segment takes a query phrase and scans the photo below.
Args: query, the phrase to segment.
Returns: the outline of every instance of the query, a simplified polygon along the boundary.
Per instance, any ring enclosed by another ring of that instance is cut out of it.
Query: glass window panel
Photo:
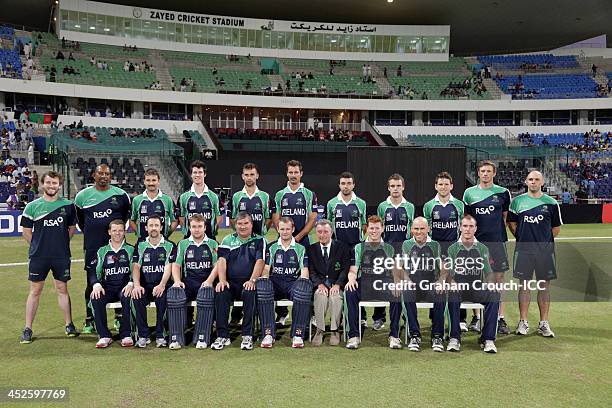
[[[103,33],[106,35],[116,35],[116,31],[115,16],[106,16],[105,19],[105,25],[103,29]]]
[[[138,19],[131,19],[132,31],[132,37],[135,38],[142,38],[142,21]]]
[[[386,36],[373,36],[374,45],[373,47],[374,51],[380,53],[384,52],[384,40]]]
[[[167,26],[166,22],[160,21],[155,21],[151,23],[154,25],[152,26],[153,30],[155,34],[154,38],[161,41],[166,41],[167,39]]]
[[[249,47],[248,38],[248,34],[249,30],[245,29],[239,29],[238,31],[239,39],[239,43],[240,47]]]
[[[255,41],[255,31],[253,30],[243,30],[246,32],[247,38],[247,46],[250,47],[254,47]]]
[[[88,33],[95,33],[96,27],[96,14],[89,14],[88,12],[87,19],[88,23],[87,30]]]
[[[128,18],[124,18],[123,22],[123,26],[124,36],[129,38],[130,37],[132,36],[132,19]]]
[[[224,27],[226,28],[223,28],[223,45],[226,46],[231,46],[233,45],[232,36],[232,29],[228,27]]]
[[[123,37],[125,36],[123,24],[124,24],[124,19],[121,17],[115,17],[115,22],[114,26],[115,32],[117,36]]]
[[[286,33],[285,34],[285,49],[294,49],[294,33],[290,32]]]
[[[183,37],[182,42],[187,43],[192,43],[192,26],[188,24],[183,24]]]
[[[172,41],[172,42],[176,41],[176,30],[175,23],[168,22],[166,23],[167,41]]]
[[[265,31],[263,35],[263,39],[262,48],[269,49],[271,48],[271,34],[269,31]]]
[[[323,34],[314,34],[315,40],[315,46],[314,50],[321,51],[325,50],[325,42],[324,44],[325,39]]]
[[[78,12],[74,11],[70,11],[68,12],[69,18],[68,16],[69,22],[68,28],[73,31],[78,31],[78,28],[75,27],[75,25],[79,25],[79,19]]]
[[[70,25],[69,18],[69,12],[66,10],[62,10],[60,17],[61,29],[63,30],[67,30]]]
[[[353,51],[353,36],[351,35],[346,35],[342,37],[344,42],[345,51],[349,52]]]
[[[316,48],[316,37],[317,35],[313,33],[308,33],[308,47],[305,49],[310,50],[315,50]]]
[[[294,49],[299,50],[307,50],[308,48],[308,33],[295,33],[294,36],[294,43],[295,41]]]
[[[206,28],[207,32],[207,44],[210,45],[215,45],[216,37],[216,28],[214,27],[208,27]]]
[[[105,16],[103,15],[96,15],[95,26],[96,27],[95,32],[97,34],[104,34],[105,22]]]
[[[153,21],[142,21],[142,30],[141,30],[143,38],[149,39],[154,38],[155,34],[156,26],[157,23]]]
[[[337,41],[334,37],[336,36],[329,34],[324,34],[323,36],[324,40],[323,45],[323,50],[325,51],[329,51],[333,49],[332,47],[334,46]]]
[[[88,23],[87,19],[88,14],[87,13],[79,12],[79,23],[74,27],[79,31],[87,31],[88,29]]]

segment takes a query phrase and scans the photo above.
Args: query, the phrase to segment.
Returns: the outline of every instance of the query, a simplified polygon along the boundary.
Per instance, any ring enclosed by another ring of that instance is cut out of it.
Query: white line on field
[[[21,266],[25,266],[29,264],[29,262],[18,262],[16,263],[8,263],[0,264],[0,267],[6,267]],[[84,262],[84,259],[74,259],[70,261],[73,263],[79,263]]]

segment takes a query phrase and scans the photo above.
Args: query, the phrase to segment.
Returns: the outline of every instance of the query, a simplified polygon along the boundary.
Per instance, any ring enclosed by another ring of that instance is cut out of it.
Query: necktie
[[[327,246],[323,246],[323,256],[326,264],[328,263],[329,259],[328,248]]]

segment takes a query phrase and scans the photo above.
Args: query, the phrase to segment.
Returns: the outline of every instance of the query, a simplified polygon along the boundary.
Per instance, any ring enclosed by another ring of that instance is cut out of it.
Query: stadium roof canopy
[[[170,3],[164,0],[100,0],[104,2],[125,5],[195,13],[266,19],[327,22],[415,25],[451,25],[451,53],[458,55],[469,55],[491,53],[529,52],[555,48],[604,34],[608,34],[608,47],[612,47],[612,6],[609,0],[395,0],[391,4],[384,0],[233,0],[217,1],[175,0]],[[21,0],[13,6],[4,8],[0,20],[45,30],[48,26],[51,5],[54,0]]]

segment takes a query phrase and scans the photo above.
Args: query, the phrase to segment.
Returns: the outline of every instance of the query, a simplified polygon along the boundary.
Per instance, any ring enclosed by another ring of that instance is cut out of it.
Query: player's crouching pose
[[[145,348],[150,342],[150,336],[146,308],[149,302],[155,302],[156,312],[156,347],[163,347],[167,345],[164,328],[167,304],[166,297],[166,290],[171,273],[173,258],[176,254],[174,243],[165,240],[162,234],[163,224],[159,215],[150,215],[146,222],[145,228],[146,238],[138,243],[133,256],[133,276],[134,287],[131,293],[133,307],[135,312],[137,331],[136,347]]]
[[[281,217],[278,224],[279,240],[268,248],[266,255],[266,264],[261,278],[257,280],[257,294],[263,337],[260,347],[271,348],[275,340],[274,300],[287,299],[293,301],[291,335],[293,348],[304,348],[303,338],[305,331],[305,327],[310,317],[310,309],[312,294],[312,284],[309,278],[309,274],[305,248],[293,239],[294,225],[293,220],[288,217]]]
[[[111,333],[107,325],[106,307],[108,303],[120,301],[122,308],[122,315],[120,321],[119,333],[122,347],[131,347],[134,343],[131,336],[130,317],[130,296],[133,286],[131,279],[132,266],[131,262],[133,257],[134,247],[125,242],[125,224],[123,220],[117,219],[110,222],[108,230],[110,237],[109,244],[98,249],[95,264],[95,275],[90,283],[93,287],[91,295],[91,305],[94,315],[95,326],[99,336],[99,340],[96,344],[96,348],[107,348],[112,341]]]
[[[204,285],[205,280],[210,277],[217,260],[217,252],[218,244],[213,240],[207,237],[205,233],[205,217],[199,214],[194,214],[189,223],[190,237],[180,241],[176,250],[175,262],[172,266],[173,286],[167,292],[168,319],[170,332],[170,349],[179,349],[186,344],[185,333],[187,322],[192,320],[187,313],[187,302],[196,301],[197,305],[197,316],[192,343],[199,349],[205,349],[210,344],[210,340],[214,310],[214,292],[212,287]]]

